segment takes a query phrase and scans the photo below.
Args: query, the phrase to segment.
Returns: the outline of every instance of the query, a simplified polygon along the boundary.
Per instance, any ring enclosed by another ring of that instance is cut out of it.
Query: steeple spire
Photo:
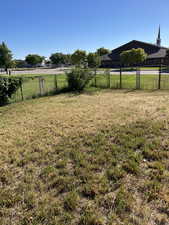
[[[159,27],[158,36],[156,44],[158,44],[156,45],[160,47],[161,45],[161,29],[159,25]]]

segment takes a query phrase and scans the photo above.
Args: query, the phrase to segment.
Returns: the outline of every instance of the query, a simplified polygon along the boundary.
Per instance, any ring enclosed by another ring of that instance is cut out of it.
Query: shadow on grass
[[[159,89],[154,89],[150,90],[146,89],[148,90],[142,89],[128,89],[123,92],[125,93],[130,93],[143,92],[148,92],[149,93],[159,91]],[[124,90],[124,89],[123,88],[123,90]],[[160,89],[160,91],[161,91],[161,90]]]
[[[24,98],[24,100],[18,99],[10,99],[7,104],[0,106],[0,107],[4,107],[3,106],[19,102],[33,99],[42,98],[46,97],[59,95],[63,94],[67,94],[68,97],[72,97],[82,95],[80,94],[94,95],[98,94],[100,92],[107,92],[118,91],[124,94],[131,93],[145,92],[148,93],[156,93],[160,91],[164,91],[166,92],[168,90],[154,89],[150,90],[138,89],[121,89],[115,88],[97,87],[89,86],[84,89],[85,90],[77,91],[73,91],[71,90],[67,87],[62,88],[44,93],[45,94],[40,94],[34,95]]]

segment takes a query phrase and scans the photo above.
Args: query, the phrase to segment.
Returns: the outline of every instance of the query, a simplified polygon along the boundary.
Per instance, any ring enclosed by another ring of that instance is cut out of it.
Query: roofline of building
[[[127,42],[127,43],[120,46],[112,50],[111,52],[125,46],[126,45],[133,42],[138,42],[149,45],[160,48],[167,49],[169,49],[167,47],[159,46],[158,45],[146,42],[135,40],[134,40]],[[111,54],[111,53],[110,52],[110,54]]]
[[[150,45],[154,46],[165,49],[168,49],[169,47],[159,46],[156,44],[154,44],[146,42],[136,40],[132,40],[136,42],[141,42],[141,43]]]

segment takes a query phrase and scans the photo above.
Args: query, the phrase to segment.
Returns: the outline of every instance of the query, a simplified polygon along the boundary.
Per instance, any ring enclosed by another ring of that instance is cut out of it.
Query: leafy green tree
[[[137,65],[140,64],[146,60],[147,56],[147,55],[144,50],[145,49],[140,48],[136,49],[133,48],[133,49],[125,51],[123,51],[120,55],[121,60],[122,64],[129,66]]]
[[[96,53],[101,56],[105,55],[111,52],[110,51],[110,50],[103,47],[102,47],[98,49],[97,49]]]
[[[82,66],[84,66],[86,63],[87,58],[86,51],[81,50],[77,50],[72,54],[71,58],[72,64],[73,64],[79,67]]]
[[[12,55],[11,50],[9,50],[7,46],[3,41],[1,45],[0,43],[0,66],[1,68],[5,68],[7,70],[10,66],[11,68],[12,62]]]
[[[65,57],[63,53],[55,53],[51,55],[50,58],[52,64],[55,65],[65,64]]]
[[[88,67],[93,68],[98,68],[101,64],[101,57],[96,53],[89,53],[87,57],[88,65]]]
[[[65,53],[64,58],[65,65],[71,65],[72,64],[71,59],[71,54],[66,54]]]
[[[36,66],[37,64],[42,63],[45,58],[44,56],[40,56],[36,54],[30,54],[26,56],[25,60],[28,64],[32,66]]]
[[[25,67],[25,60],[15,59],[14,62],[16,68],[21,68]]]

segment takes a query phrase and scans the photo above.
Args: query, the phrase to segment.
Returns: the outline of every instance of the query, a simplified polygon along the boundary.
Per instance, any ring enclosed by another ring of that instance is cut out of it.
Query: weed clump
[[[131,212],[134,200],[132,194],[127,191],[124,186],[121,186],[116,196],[114,203],[114,209],[115,211],[118,215],[122,215],[126,213],[130,213]]]
[[[123,168],[119,167],[116,167],[112,169],[108,169],[107,172],[107,176],[110,181],[117,182],[125,176],[125,170],[124,172]]]
[[[162,187],[161,183],[159,181],[155,180],[150,180],[152,181],[146,181],[144,185],[144,188],[143,188],[148,202],[150,202],[150,201],[158,199],[160,191]]]
[[[133,160],[129,160],[123,164],[123,168],[126,172],[134,174],[134,175],[138,175],[140,171],[139,163]]]
[[[78,196],[77,192],[73,191],[69,193],[68,193],[64,199],[64,206],[66,210],[75,210],[78,205],[79,196]]]
[[[105,219],[100,214],[95,211],[91,212],[90,211],[86,211],[82,217],[81,217],[79,222],[78,225],[105,225]]]

